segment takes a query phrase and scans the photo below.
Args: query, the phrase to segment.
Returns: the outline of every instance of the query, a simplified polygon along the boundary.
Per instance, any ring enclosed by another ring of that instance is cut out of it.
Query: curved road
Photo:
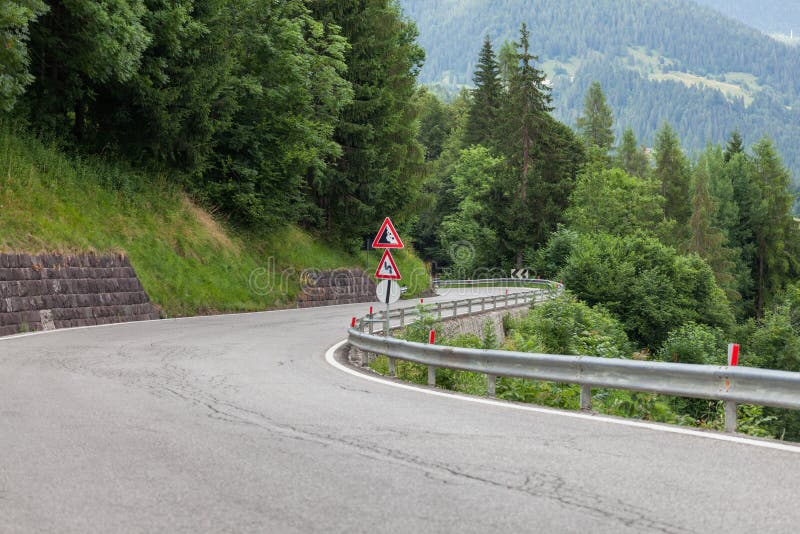
[[[0,340],[0,532],[612,532],[796,532],[800,519],[796,493],[800,486],[800,454],[789,446],[783,450],[643,427],[611,424],[597,417],[568,417],[557,411],[532,411],[471,402],[448,395],[433,396],[347,374],[325,362],[325,351],[343,338],[350,316],[365,312],[361,305],[137,323],[57,332]]]

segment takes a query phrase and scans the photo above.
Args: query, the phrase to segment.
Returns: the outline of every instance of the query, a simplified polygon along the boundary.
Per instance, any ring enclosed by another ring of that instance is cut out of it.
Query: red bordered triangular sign
[[[396,248],[396,249],[405,248],[400,238],[399,234],[394,227],[389,217],[386,217],[372,244],[372,248],[383,248],[387,249]]]
[[[379,279],[394,280],[400,280],[401,276],[393,258],[389,250],[385,250],[374,276]]]

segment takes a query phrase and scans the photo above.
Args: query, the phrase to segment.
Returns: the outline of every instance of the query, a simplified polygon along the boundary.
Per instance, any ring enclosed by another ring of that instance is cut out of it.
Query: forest
[[[420,28],[420,42],[429,54],[419,79],[452,98],[462,86],[470,86],[476,53],[487,35],[499,45],[514,38],[520,21],[528,22],[532,33],[531,42],[541,60],[541,66],[553,88],[554,117],[572,126],[582,109],[582,98],[593,81],[599,81],[621,121],[614,134],[622,136],[622,124],[629,126],[643,143],[651,147],[664,121],[674,126],[690,155],[702,152],[708,139],[719,139],[738,129],[748,145],[769,134],[795,176],[800,176],[800,152],[795,141],[800,138],[799,101],[800,59],[796,48],[779,42],[762,33],[689,0],[604,0],[600,1],[488,0],[429,2],[422,0],[402,0],[402,4]]]
[[[731,121],[742,111],[713,92],[684,89],[699,99],[677,98],[667,83],[658,98],[681,119],[673,123],[656,113],[648,119],[659,123],[650,148],[637,135],[636,119],[615,99],[605,95],[610,79],[599,65],[584,67],[584,93],[563,93],[548,79],[538,54],[550,54],[539,38],[551,25],[528,26],[517,3],[502,15],[515,21],[515,32],[506,39],[483,37],[469,75],[471,85],[446,102],[418,81],[425,57],[414,23],[394,0],[107,0],[14,0],[0,4],[0,119],[5,140],[19,132],[46,141],[74,160],[105,161],[156,174],[184,192],[231,228],[266,234],[297,227],[346,250],[355,251],[387,213],[438,276],[468,278],[502,275],[519,266],[564,283],[569,293],[508,328],[508,349],[722,365],[727,342],[742,343],[741,364],[800,372],[800,228],[791,213],[796,196],[778,144],[784,123],[750,141],[747,133],[729,125],[719,107],[730,106]],[[757,75],[796,96],[798,80],[788,75],[799,59],[767,46],[742,29],[742,45],[729,49],[707,37],[719,53],[707,69],[731,69],[741,54],[772,53]],[[746,407],[755,433],[800,440],[800,417],[794,412]],[[714,420],[716,405],[679,400],[663,401],[674,422]],[[697,48],[664,32],[661,51],[700,69],[707,58],[690,56]],[[567,124],[555,114],[559,97],[580,100],[574,122]],[[507,383],[510,398],[531,400],[550,394]],[[113,176],[103,184],[124,199],[138,190]],[[702,148],[689,153],[682,129],[691,128]],[[691,119],[701,115],[719,123],[712,129],[696,129]],[[631,76],[632,98],[651,90]],[[658,419],[654,412],[636,407],[633,416]],[[584,52],[583,40],[575,40],[570,54]],[[576,17],[588,29],[598,21]],[[633,19],[632,3],[619,3]],[[653,108],[642,98],[642,114]]]
[[[747,0],[696,0],[698,4],[711,7],[730,17],[746,23],[768,34],[778,33],[787,34],[793,31],[795,35],[800,34],[800,4],[792,0],[762,0],[757,3]]]
[[[391,0],[368,0],[355,2],[286,0],[278,3],[264,0],[111,0],[100,3],[89,0],[13,0],[0,3],[0,66],[0,107],[9,121],[60,142],[66,150],[85,155],[105,155],[137,166],[167,172],[196,198],[237,225],[264,229],[293,223],[356,244],[382,213],[403,213],[415,200],[404,192],[413,192],[422,173],[423,153],[415,138],[413,96],[424,53],[416,42],[416,28]]]
[[[524,266],[540,277],[564,282],[568,295],[533,310],[528,318],[508,326],[506,349],[724,365],[727,342],[741,342],[744,365],[800,371],[800,225],[791,212],[796,197],[791,188],[790,174],[768,135],[747,147],[738,130],[719,140],[708,139],[705,150],[690,159],[674,126],[662,122],[652,150],[643,146],[627,124],[620,139],[615,136],[615,115],[598,80],[589,85],[574,131],[552,116],[552,93],[530,44],[530,32],[523,22],[518,38],[495,49],[491,39],[485,39],[476,63],[471,90],[464,89],[452,103],[445,103],[429,91],[420,91],[420,140],[426,149],[428,171],[413,231],[417,252],[433,262],[441,277],[483,278]],[[718,405],[706,402],[664,401],[645,396],[624,401],[639,405],[633,412],[649,413],[658,420],[713,426],[719,419]],[[800,440],[800,421],[793,412],[760,409],[749,414],[754,432]],[[568,389],[555,391],[508,382],[504,387],[507,398],[550,400],[567,395]],[[455,340],[472,346],[485,346],[484,341]]]

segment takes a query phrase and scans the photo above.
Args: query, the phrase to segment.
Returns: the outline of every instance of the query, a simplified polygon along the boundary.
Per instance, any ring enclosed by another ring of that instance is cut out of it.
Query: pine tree
[[[744,153],[744,144],[741,135],[737,129],[736,131],[732,132],[731,137],[727,143],[724,154],[724,159],[725,163],[728,163],[732,157],[736,154]]]
[[[471,92],[472,101],[464,134],[464,142],[466,146],[478,144],[489,146],[496,144],[493,140],[492,133],[496,127],[502,95],[502,88],[499,75],[499,65],[496,59],[489,36],[486,36],[473,79],[475,87]]]
[[[517,208],[522,214],[528,211],[528,199],[529,181],[533,173],[537,149],[536,142],[541,142],[544,131],[545,117],[552,109],[549,105],[551,101],[550,90],[544,83],[545,74],[533,65],[538,57],[530,53],[529,32],[524,22],[520,29],[520,41],[517,46],[516,67],[510,73],[508,93],[503,110],[504,120],[502,131],[507,159],[518,174],[518,181],[514,188]],[[518,230],[522,233],[533,233],[534,238],[540,237],[541,229],[528,224]],[[518,268],[522,268],[523,248],[518,246],[515,263]]]
[[[718,207],[710,191],[710,186],[712,167],[712,163],[708,151],[701,156],[694,170],[693,177],[692,214],[690,219],[691,237],[688,249],[705,259],[714,272],[716,280],[726,291],[730,300],[740,298],[735,288],[734,278],[730,271],[735,267],[731,261],[732,255],[731,251],[725,248],[726,235],[714,224]]]
[[[641,146],[639,147],[632,128],[628,127],[623,133],[622,142],[617,155],[617,165],[631,175],[643,178],[647,177],[649,165],[648,157]]]
[[[614,143],[613,124],[613,114],[606,102],[606,99],[599,82],[595,81],[591,84],[584,101],[583,115],[577,118],[577,128],[587,147],[599,147],[605,154],[610,151]]]
[[[765,136],[753,148],[752,180],[760,193],[751,215],[756,247],[756,260],[753,270],[756,291],[755,310],[757,317],[762,317],[767,305],[771,303],[774,296],[785,285],[796,266],[796,259],[792,255],[798,240],[797,226],[791,215],[791,209],[794,198],[789,189],[790,183],[789,173],[783,165],[771,141]]]
[[[674,219],[678,224],[680,229],[685,230],[691,214],[691,206],[689,188],[689,163],[681,148],[678,136],[666,122],[657,135],[655,146],[656,158],[656,166],[654,172],[654,176],[661,185],[661,194],[665,197],[664,212],[665,219]]]
[[[315,16],[321,21],[338,25],[351,46],[345,58],[348,68],[345,79],[353,85],[354,100],[342,110],[333,138],[343,149],[342,155],[319,177],[312,182],[311,189],[321,215],[321,222],[332,236],[357,237],[374,232],[374,225],[384,214],[391,213],[402,220],[415,198],[424,169],[423,149],[416,140],[416,109],[413,104],[417,73],[424,58],[424,52],[416,42],[417,30],[413,22],[404,17],[393,0],[319,0],[309,4]]]

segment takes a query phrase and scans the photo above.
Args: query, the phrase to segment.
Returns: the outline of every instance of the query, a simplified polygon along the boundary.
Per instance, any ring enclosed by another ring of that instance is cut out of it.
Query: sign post
[[[372,248],[385,249],[375,273],[375,278],[382,280],[377,289],[377,296],[380,302],[386,303],[384,335],[388,338],[390,325],[390,307],[392,302],[396,302],[399,298],[400,291],[397,285],[391,283],[402,278],[389,249],[400,249],[405,247],[389,217],[386,217],[372,243]],[[390,359],[390,367],[392,362]]]

